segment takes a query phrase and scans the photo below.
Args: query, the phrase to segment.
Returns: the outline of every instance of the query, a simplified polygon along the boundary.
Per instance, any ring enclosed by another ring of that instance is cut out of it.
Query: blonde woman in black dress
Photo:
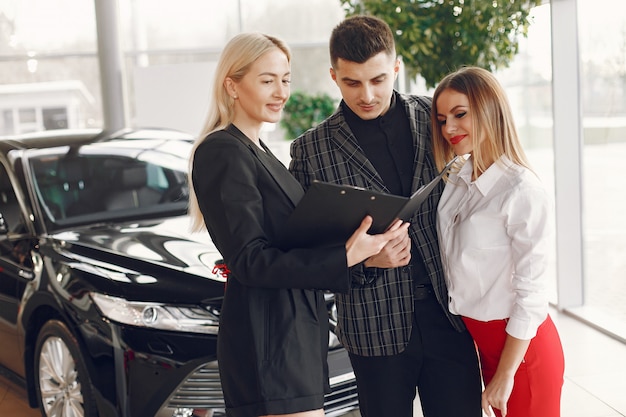
[[[221,313],[218,340],[218,360],[227,414],[236,417],[249,417],[278,415],[323,417],[324,394],[330,391],[327,372],[328,320],[322,289],[345,293],[351,284],[348,268],[379,252],[388,241],[407,234],[407,224],[395,223],[388,232],[378,235],[366,234],[372,220],[367,217],[345,244],[315,249],[294,248],[289,250],[278,249],[274,243],[284,224],[303,194],[301,186],[258,137],[263,122],[276,123],[289,96],[290,71],[290,51],[278,38],[261,34],[248,33],[237,35],[227,44],[217,66],[210,110],[205,128],[194,149],[190,177],[193,186],[190,201],[190,211],[196,231],[206,227],[230,270]]]

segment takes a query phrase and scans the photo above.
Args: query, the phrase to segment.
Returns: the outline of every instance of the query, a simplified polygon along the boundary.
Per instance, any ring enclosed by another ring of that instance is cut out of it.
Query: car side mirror
[[[5,235],[9,233],[8,227],[4,218],[4,217],[0,211],[0,235]]]

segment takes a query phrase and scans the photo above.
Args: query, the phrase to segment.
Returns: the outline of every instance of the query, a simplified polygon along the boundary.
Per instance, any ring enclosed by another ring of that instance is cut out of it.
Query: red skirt
[[[560,337],[549,315],[538,329],[537,334],[531,341],[523,361],[520,365],[514,377],[514,385],[511,395],[507,404],[508,408],[507,417],[560,417],[561,392],[563,383],[564,367],[564,357]],[[463,317],[465,323],[477,346],[480,358],[482,374],[486,386],[494,376],[502,352],[507,335],[505,331],[507,320],[497,320],[485,322]],[[501,417],[500,410],[494,410],[496,417]]]

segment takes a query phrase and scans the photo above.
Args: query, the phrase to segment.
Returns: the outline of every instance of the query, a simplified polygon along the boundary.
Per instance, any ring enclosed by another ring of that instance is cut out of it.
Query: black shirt
[[[358,116],[342,101],[342,105],[346,120],[362,149],[379,174],[390,193],[397,195],[410,196],[413,177],[414,161],[415,152],[408,119],[402,106],[397,105],[396,92],[392,97],[390,107],[386,113],[372,120],[363,120]]]
[[[398,104],[397,92],[393,92],[390,107],[386,113],[372,120],[363,120],[357,115],[342,101],[342,109],[345,115],[345,119],[363,151],[382,179],[384,184],[391,194],[406,196],[410,196],[414,172],[414,165],[415,151],[409,121],[403,106]],[[430,281],[421,256],[413,244],[411,250],[411,259],[412,275],[416,285],[429,284]]]

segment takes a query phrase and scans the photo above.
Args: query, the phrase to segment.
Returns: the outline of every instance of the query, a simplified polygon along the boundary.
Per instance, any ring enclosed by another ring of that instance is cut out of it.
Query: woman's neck
[[[260,135],[261,125],[254,124],[250,123],[246,123],[240,120],[235,119],[232,123],[235,126],[249,139],[258,147],[261,149],[263,149],[260,144],[260,138],[259,140]]]

